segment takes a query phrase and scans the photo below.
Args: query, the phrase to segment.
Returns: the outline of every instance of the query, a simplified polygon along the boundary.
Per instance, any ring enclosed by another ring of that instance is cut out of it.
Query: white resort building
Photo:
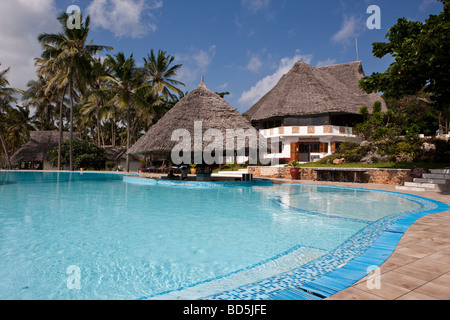
[[[354,127],[356,123],[362,122],[362,117],[359,113],[361,107],[366,106],[370,111],[375,101],[380,101],[385,110],[385,101],[377,94],[367,94],[359,88],[359,80],[365,76],[360,62],[356,62],[318,68],[313,67],[299,60],[290,71],[281,78],[277,85],[245,113],[255,128],[259,129],[261,134],[268,139],[272,152],[265,157],[288,161],[314,162],[335,152],[341,142],[360,142],[360,138],[356,133]]]

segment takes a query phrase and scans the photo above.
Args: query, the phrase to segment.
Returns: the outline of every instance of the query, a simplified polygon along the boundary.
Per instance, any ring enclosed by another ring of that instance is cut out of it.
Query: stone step
[[[415,187],[428,189],[433,190],[437,189],[438,184],[426,183],[409,182],[405,182],[404,185],[406,187]]]
[[[219,172],[213,175],[214,176],[231,177],[241,178],[243,175],[249,173],[246,171],[219,171]]]
[[[450,168],[444,168],[442,169],[431,169],[429,170],[431,174],[443,174],[450,175]]]
[[[429,189],[417,187],[398,186],[396,186],[396,190],[403,191],[416,191],[421,192],[430,191]]]
[[[436,184],[440,185],[444,185],[448,183],[448,180],[443,179],[439,179],[423,178],[415,178],[414,177],[413,182],[418,183]]]
[[[429,174],[424,174],[423,173],[422,178],[429,179],[439,179],[444,180],[442,179],[449,180],[450,180],[450,174],[443,174],[427,173]]]
[[[233,176],[240,177],[244,174],[240,172],[238,172],[220,171],[215,175],[226,176]]]

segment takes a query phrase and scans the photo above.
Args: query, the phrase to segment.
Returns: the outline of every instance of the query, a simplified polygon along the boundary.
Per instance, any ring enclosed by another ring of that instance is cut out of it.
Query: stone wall
[[[410,169],[365,169],[366,171],[363,176],[363,182],[368,183],[398,185],[402,185],[406,182],[410,182],[414,180],[410,175]],[[291,179],[290,168],[286,167],[249,167],[247,172],[255,177],[275,179]],[[299,180],[317,180],[317,174],[314,168],[299,168]],[[339,179],[339,172],[335,178]]]

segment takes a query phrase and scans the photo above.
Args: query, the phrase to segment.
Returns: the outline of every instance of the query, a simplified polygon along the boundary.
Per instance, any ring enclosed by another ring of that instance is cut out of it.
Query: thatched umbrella
[[[385,109],[385,104],[382,98],[377,94],[367,94],[358,87],[359,80],[365,75],[360,62],[349,63],[319,68],[315,68],[299,60],[290,71],[281,78],[277,85],[246,112],[252,121],[258,121],[278,117],[299,117],[332,113],[349,114],[358,114],[361,107],[365,106],[370,109],[376,101],[380,101]]]
[[[227,144],[226,138],[228,133],[233,130],[244,130],[246,134],[252,135],[258,138],[257,145],[250,144],[248,139],[245,143],[245,148],[261,147],[265,147],[265,140],[246,118],[245,118],[236,110],[232,107],[221,97],[207,88],[202,77],[202,82],[198,87],[183,98],[156,124],[141,138],[137,142],[128,152],[130,154],[140,154],[144,155],[155,154],[170,154],[176,146],[182,146],[185,150],[189,149],[193,151],[205,151],[213,142],[223,146],[225,152],[231,148],[234,151],[238,151],[239,146],[236,140],[232,143]],[[179,132],[188,134],[192,139],[180,139],[172,142],[174,132]],[[214,135],[220,138],[220,141],[215,139],[203,139],[208,131]],[[211,129],[220,134],[219,136],[215,135]]]

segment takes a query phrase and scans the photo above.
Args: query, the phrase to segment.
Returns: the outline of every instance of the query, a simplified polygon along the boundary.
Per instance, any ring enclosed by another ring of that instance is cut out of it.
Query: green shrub
[[[75,167],[79,169],[80,168],[85,168],[89,170],[99,170],[104,169],[105,159],[97,154],[96,154],[90,153],[92,154],[82,154],[77,156],[74,162]]]
[[[116,165],[115,162],[111,161],[107,161],[109,162],[106,162],[106,167],[109,168],[107,169],[111,171],[115,166]]]
[[[102,148],[90,143],[78,139],[74,139],[72,145],[73,157],[74,169],[86,168],[87,169],[100,170],[104,169],[105,165],[106,157],[106,151]],[[61,148],[61,165],[70,165],[70,151],[69,140],[67,140],[62,143]],[[50,163],[53,167],[57,167],[58,155],[58,146],[48,153]]]
[[[349,142],[345,142],[341,143],[338,149],[339,154],[340,153],[344,153],[348,151],[352,151],[358,149],[359,145],[360,144]]]

